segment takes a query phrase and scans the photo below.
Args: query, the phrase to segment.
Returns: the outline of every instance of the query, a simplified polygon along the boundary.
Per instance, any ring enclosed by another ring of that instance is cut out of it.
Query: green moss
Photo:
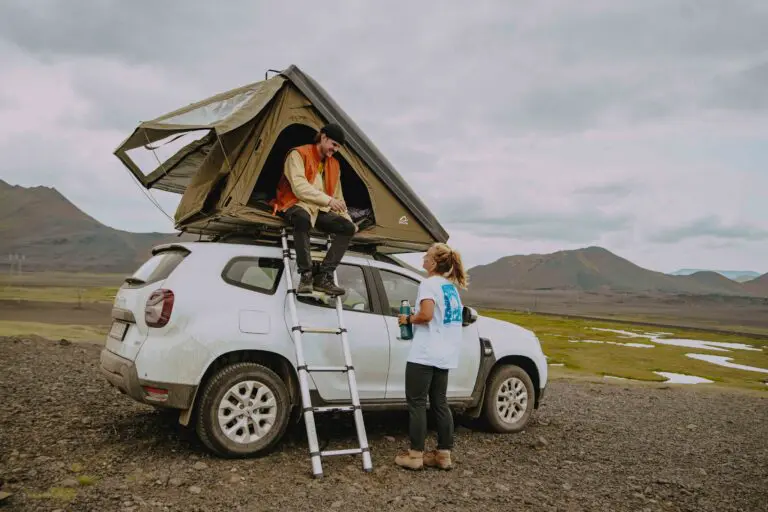
[[[95,485],[98,480],[98,478],[88,475],[80,475],[77,479],[78,483],[82,486],[88,486]]]
[[[76,497],[77,493],[76,489],[60,487],[53,487],[43,493],[28,493],[28,497],[35,499],[48,499],[63,502],[71,502]]]

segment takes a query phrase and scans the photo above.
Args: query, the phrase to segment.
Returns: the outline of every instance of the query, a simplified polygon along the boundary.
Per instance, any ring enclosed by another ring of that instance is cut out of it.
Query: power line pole
[[[15,274],[22,275],[23,271],[23,263],[27,257],[23,254],[19,254],[15,253],[13,254],[8,254],[9,268],[9,275],[12,276]]]

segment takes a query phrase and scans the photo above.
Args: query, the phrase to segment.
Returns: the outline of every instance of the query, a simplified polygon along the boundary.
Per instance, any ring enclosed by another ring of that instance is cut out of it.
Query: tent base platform
[[[247,221],[237,217],[222,215],[214,215],[188,222],[183,226],[177,226],[178,230],[188,235],[197,235],[202,240],[214,242],[263,245],[268,244],[280,245],[282,229],[287,229],[290,235],[293,228],[280,217],[270,215],[271,219],[265,219],[261,221]],[[430,243],[417,243],[405,240],[400,241],[376,236],[363,231],[355,234],[350,242],[349,250],[360,253],[371,254],[396,254],[420,252],[424,252],[429,249]],[[327,239],[327,234],[319,230],[311,230],[310,235],[313,245],[323,245]]]

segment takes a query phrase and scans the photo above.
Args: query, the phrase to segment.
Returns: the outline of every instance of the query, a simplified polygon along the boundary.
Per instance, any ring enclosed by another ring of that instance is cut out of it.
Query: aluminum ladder
[[[321,458],[330,456],[362,454],[363,469],[367,472],[372,472],[372,461],[365,428],[353,364],[351,358],[346,328],[343,319],[342,295],[334,298],[338,322],[338,329],[316,328],[301,325],[298,319],[296,303],[297,291],[293,284],[292,273],[290,263],[292,258],[288,243],[287,229],[281,229],[281,235],[284,267],[291,320],[291,332],[294,342],[302,402],[302,410],[306,428],[313,476],[320,479],[323,475]],[[313,413],[353,412],[359,443],[359,448],[320,451]],[[312,405],[309,390],[308,377],[311,372],[334,372],[347,374],[352,404],[348,405],[338,405],[326,407],[316,407]],[[303,349],[303,334],[340,334],[345,362],[345,366],[310,366],[305,362]],[[338,286],[337,274],[334,270],[333,277],[334,283]],[[330,235],[327,239],[327,248],[331,245]]]

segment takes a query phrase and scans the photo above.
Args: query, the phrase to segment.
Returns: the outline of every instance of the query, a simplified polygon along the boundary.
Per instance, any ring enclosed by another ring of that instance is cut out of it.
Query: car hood
[[[476,323],[479,336],[490,339],[494,348],[499,347],[508,347],[512,345],[520,348],[522,344],[537,352],[541,351],[540,343],[534,332],[530,330],[513,323],[489,317],[479,316]]]

